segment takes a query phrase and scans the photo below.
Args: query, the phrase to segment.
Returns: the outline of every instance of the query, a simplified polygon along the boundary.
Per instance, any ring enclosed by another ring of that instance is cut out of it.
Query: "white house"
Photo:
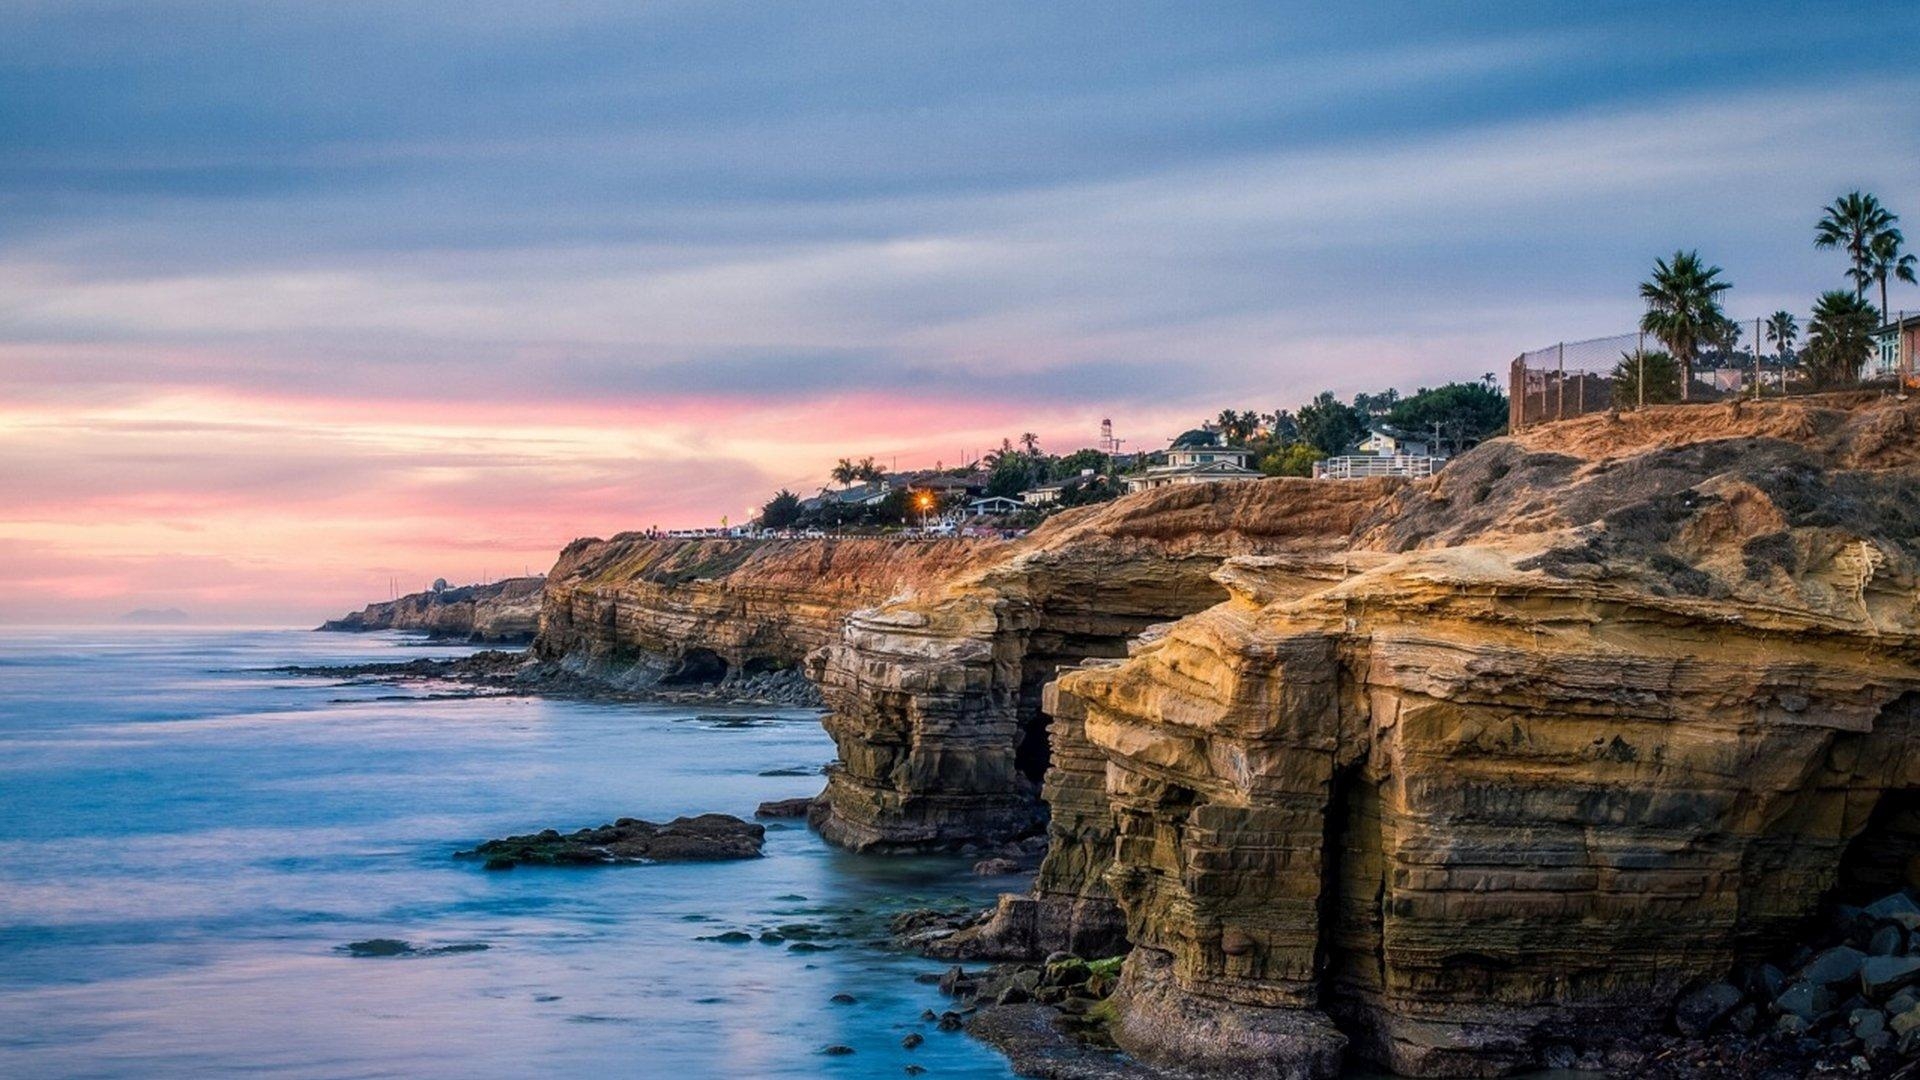
[[[1126,477],[1127,490],[1132,492],[1173,485],[1263,479],[1263,474],[1248,467],[1251,454],[1248,450],[1219,445],[1210,435],[1205,443],[1198,436],[1189,435],[1177,440],[1165,453],[1166,463],[1148,468],[1145,472]]]
[[[966,507],[966,514],[973,517],[996,516],[1016,512],[1023,509],[1023,501],[1003,496],[988,496],[969,502]]]
[[[1359,452],[1363,454],[1387,456],[1433,456],[1434,447],[1428,437],[1411,435],[1383,424],[1374,424],[1358,445]]]

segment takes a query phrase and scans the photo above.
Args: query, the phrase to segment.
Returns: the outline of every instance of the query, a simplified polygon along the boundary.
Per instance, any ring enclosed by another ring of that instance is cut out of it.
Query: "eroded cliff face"
[[[642,534],[622,534],[607,540],[584,539],[567,546],[549,573],[534,651],[539,657],[631,686],[716,682],[725,677],[797,669],[807,654],[833,638],[849,610],[874,604],[961,569],[982,553],[1006,546],[1000,541],[957,539],[914,541],[875,538],[759,541],[722,539],[650,538]]]
[[[440,638],[491,643],[530,642],[537,631],[544,578],[533,576],[410,594],[393,601],[373,603],[338,620],[328,620],[318,630],[356,632],[392,629],[422,631]]]
[[[1074,776],[1048,780],[1094,828],[1053,831],[1054,888],[1108,888],[1134,945],[1117,997],[1116,1039],[1141,1057],[1271,1076],[1331,1076],[1350,1050],[1412,1076],[1490,1075],[1540,1063],[1549,1048],[1658,1024],[1677,992],[1769,944],[1834,890],[1911,877],[1920,839],[1906,829],[1920,784],[1920,405],[1839,399],[1655,410],[1618,420],[1596,415],[1489,444],[1381,503],[1360,523],[1333,579],[1293,558],[1236,557],[1215,575],[1228,597],[1141,642],[1130,656],[1064,673],[1050,693],[1076,734]]]
[[[1347,536],[1384,495],[1391,482],[1336,486],[1277,481],[1164,489],[1057,516],[1046,526],[935,586],[850,615],[837,639],[813,655],[809,669],[832,709],[826,723],[841,753],[813,822],[830,840],[862,851],[954,846],[1014,837],[1040,827],[1043,776],[1054,829],[1072,837],[1097,835],[1108,815],[1099,791],[1105,764],[1088,752],[1072,716],[1049,723],[1041,692],[1062,666],[1125,655],[1129,642],[1155,623],[1208,607],[1226,595],[1210,575],[1231,554],[1283,554],[1303,577],[1337,581]],[[1114,927],[1100,875],[1064,865],[1074,848],[1056,844],[1059,856],[1041,870],[1042,892],[1057,883],[1064,903],[1043,913],[1067,939],[1085,947]]]

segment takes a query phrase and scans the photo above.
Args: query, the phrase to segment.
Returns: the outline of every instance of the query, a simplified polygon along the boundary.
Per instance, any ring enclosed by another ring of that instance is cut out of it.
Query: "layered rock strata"
[[[1307,582],[1297,559],[1234,558],[1215,575],[1228,597],[1143,642],[1131,657],[1065,673],[1052,693],[1100,763],[1107,824],[1084,781],[1049,780],[1082,829],[1056,832],[1049,861],[1082,887],[1095,869],[1122,911],[1133,949],[1115,998],[1115,1039],[1147,1060],[1200,1063],[1238,1075],[1329,1077],[1353,1053],[1414,1076],[1488,1076],[1543,1063],[1561,1048],[1661,1024],[1677,994],[1770,947],[1830,895],[1913,881],[1920,828],[1920,405],[1841,398],[1586,417],[1489,444],[1386,500],[1355,529],[1339,580]]]
[[[322,631],[362,632],[384,630],[422,631],[438,638],[489,643],[512,643],[532,641],[538,627],[544,579],[536,575],[406,595],[392,601],[373,603],[338,620],[329,620],[317,628]]]
[[[1093,793],[1104,765],[1085,750],[1073,717],[1048,723],[1041,692],[1059,669],[1092,658],[1121,658],[1130,641],[1154,624],[1207,607],[1226,595],[1210,575],[1229,555],[1284,552],[1303,575],[1338,580],[1345,539],[1385,493],[1390,481],[1325,487],[1301,479],[1167,488],[1060,515],[1033,534],[932,587],[850,615],[837,640],[814,654],[808,668],[832,709],[826,723],[841,753],[813,821],[830,840],[862,851],[987,844],[1041,827],[1041,778],[1048,776],[1056,827],[1071,837],[1096,833],[1107,813]],[[1058,884],[1065,899],[1103,901],[1105,886],[1088,868],[1059,865],[1065,854],[1040,871],[1043,892]],[[1112,920],[1097,902],[1081,910],[1032,915],[1038,919],[1064,918],[1077,942],[1111,934]],[[1072,922],[1092,917],[1082,940]]]
[[[583,538],[567,546],[548,575],[534,651],[539,658],[627,687],[706,683],[798,668],[808,653],[832,638],[848,613],[959,570],[981,553],[1005,547],[1001,541],[962,539],[915,541],[878,538],[766,540],[651,538],[642,534],[622,534],[607,540]]]

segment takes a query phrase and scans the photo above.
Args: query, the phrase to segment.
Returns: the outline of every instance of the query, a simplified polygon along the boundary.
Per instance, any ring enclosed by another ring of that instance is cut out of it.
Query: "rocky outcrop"
[[[832,709],[826,723],[841,753],[812,820],[830,840],[863,851],[987,844],[1041,828],[1041,780],[1048,775],[1055,830],[1068,837],[1097,836],[1107,814],[1097,793],[1104,764],[1084,748],[1073,716],[1048,725],[1041,691],[1061,667],[1093,658],[1123,658],[1130,642],[1154,624],[1215,604],[1226,593],[1210,576],[1229,555],[1259,553],[1284,556],[1306,580],[1338,580],[1347,536],[1386,493],[1388,481],[1329,487],[1298,479],[1166,488],[1059,515],[1024,540],[1006,546],[938,585],[850,615],[836,641],[814,654],[808,665]],[[1071,847],[1040,871],[1043,893],[1059,886],[1062,903],[1031,914],[1091,950],[1115,928],[1103,883],[1084,866],[1063,866]]]
[[[329,620],[316,629],[323,631],[363,632],[382,630],[419,630],[437,638],[490,643],[511,643],[532,641],[538,625],[544,578],[532,576],[410,594],[393,601],[373,603],[338,620]]]
[[[569,545],[549,572],[534,652],[540,658],[627,688],[712,683],[797,670],[808,653],[831,639],[848,613],[953,573],[982,553],[1006,547],[1001,541],[966,539],[915,540],[884,538],[750,540],[701,538],[655,538],[631,532],[608,540],[582,539]]]
[[[520,865],[572,866],[725,860],[758,857],[764,842],[765,826],[725,814],[709,813],[660,824],[626,817],[609,824],[565,834],[552,830],[486,841],[473,849],[456,852],[456,858],[483,859],[488,870],[505,870]]]
[[[1661,1026],[1681,992],[1771,948],[1828,899],[1920,882],[1920,404],[1837,398],[1588,416],[1481,446],[1429,481],[1394,493],[1357,524],[1337,574],[1320,558],[1235,557],[1214,575],[1226,598],[1142,642],[1127,659],[1090,663],[1058,678],[1053,709],[1101,768],[1098,798],[1086,762],[1047,782],[1077,827],[1054,830],[1049,863],[1084,890],[1095,872],[1116,901],[1133,948],[1114,999],[1114,1038],[1145,1059],[1203,1064],[1237,1075],[1330,1077],[1344,1053],[1424,1076],[1491,1075],[1540,1064],[1596,1039]]]

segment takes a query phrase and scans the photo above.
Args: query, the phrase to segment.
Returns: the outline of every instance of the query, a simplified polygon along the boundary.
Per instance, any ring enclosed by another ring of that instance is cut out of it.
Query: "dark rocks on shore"
[[[591,668],[583,670],[562,661],[543,659],[525,651],[484,650],[462,658],[317,666],[292,665],[271,669],[283,673],[309,676],[402,681],[429,680],[459,683],[472,688],[474,693],[511,693],[601,701],[625,701],[789,707],[817,707],[821,702],[817,691],[798,670],[763,672],[750,675],[735,673],[713,682],[664,684]]]
[[[455,853],[457,858],[483,858],[487,869],[509,869],[517,865],[588,865],[680,861],[710,861],[759,857],[766,831],[761,825],[723,814],[707,814],[678,818],[663,825],[626,817],[611,824],[564,834],[551,829],[536,833],[491,840],[472,849]]]
[[[1570,1062],[1658,1079],[1707,1076],[1786,1078],[1825,1073],[1839,1075],[1920,1076],[1920,949],[1914,948],[1912,930],[1920,926],[1920,906],[1907,892],[1896,892],[1863,907],[1836,905],[1773,963],[1758,963],[1736,971],[1730,979],[1696,986],[1678,998],[1671,1024],[1678,1037],[1657,1037],[1638,1044],[1596,1048]]]

